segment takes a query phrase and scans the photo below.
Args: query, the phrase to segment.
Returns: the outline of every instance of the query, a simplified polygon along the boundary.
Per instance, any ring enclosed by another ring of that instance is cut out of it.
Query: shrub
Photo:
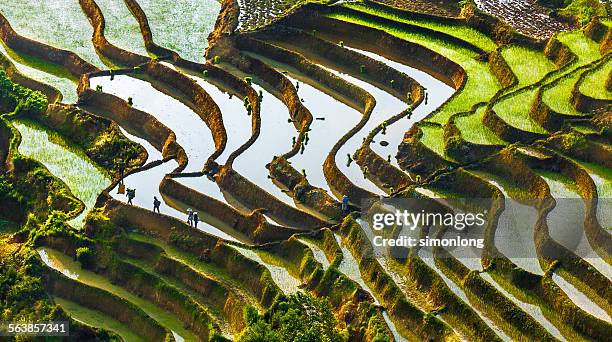
[[[76,258],[83,268],[88,269],[94,268],[93,267],[95,263],[95,253],[88,247],[81,247],[76,249]]]

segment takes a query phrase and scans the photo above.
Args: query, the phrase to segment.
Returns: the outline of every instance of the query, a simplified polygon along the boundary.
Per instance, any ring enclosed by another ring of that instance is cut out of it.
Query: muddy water
[[[519,267],[534,274],[543,275],[544,273],[539,263],[535,249],[534,234],[533,230],[537,219],[537,210],[533,207],[522,204],[512,199],[505,188],[506,184],[497,176],[485,172],[477,171],[473,173],[486,180],[490,183],[498,188],[504,195],[506,199],[506,209],[501,213],[495,237],[495,245],[501,253],[507,257]]]
[[[307,175],[307,180],[314,186],[320,187],[328,191],[329,195],[333,195],[323,173],[323,164],[329,152],[333,146],[343,135],[348,130],[358,123],[360,116],[359,112],[340,102],[310,85],[300,81],[289,75],[285,76],[295,85],[299,84],[298,95],[313,116],[313,120],[309,134],[309,140],[303,152],[292,158],[293,166],[298,170],[306,169]],[[287,152],[291,147],[291,141],[287,145]]]
[[[425,88],[428,95],[427,105],[424,100],[414,111],[410,119],[405,118],[393,124],[388,126],[386,134],[379,133],[375,138],[376,143],[371,145],[372,150],[384,158],[391,155],[391,163],[395,166],[399,168],[395,155],[404,135],[405,132],[411,128],[414,123],[420,121],[437,109],[455,93],[454,89],[443,82],[428,74],[415,68],[393,61],[371,52],[349,48],[367,56],[401,72],[407,75],[416,81]],[[379,144],[380,139],[389,142],[388,146],[384,147]],[[403,107],[408,107],[405,103]]]
[[[188,340],[196,340],[194,334],[183,327],[183,323],[174,316],[166,311],[124,289],[124,288],[113,284],[106,278],[98,274],[82,269],[78,262],[74,261],[69,257],[64,254],[52,249],[45,248],[41,248],[37,250],[42,260],[47,266],[60,272],[69,277],[87,285],[107,291],[132,303],[137,306],[153,319],[166,328],[171,331],[182,340],[184,338]]]
[[[552,196],[556,199],[557,205],[548,215],[547,220],[550,235],[557,242],[588,262],[596,269],[612,281],[612,267],[597,255],[590,245],[585,233],[584,227],[585,213],[586,208],[584,202],[571,186],[572,181],[554,174],[539,172],[537,173],[546,181],[549,186]]]
[[[14,121],[13,124],[20,133],[22,139],[18,149],[20,153],[41,162],[50,172],[64,182],[70,188],[71,192],[85,204],[85,209],[80,215],[68,222],[78,228],[83,226],[85,218],[94,205],[98,195],[104,189],[110,185],[110,179],[103,170],[87,157],[83,151],[73,146],[59,135],[34,122],[26,121]]]
[[[316,261],[320,263],[322,266],[323,270],[327,270],[330,265],[330,264],[326,256],[324,251],[318,246],[313,243],[301,238],[300,237],[299,241],[310,248]]]
[[[258,85],[253,83],[253,88],[258,92],[262,91],[263,97],[261,104],[261,133],[254,144],[234,161],[233,168],[242,175],[280,200],[292,206],[295,206],[293,200],[278,187],[268,177],[269,173],[265,165],[270,163],[274,156],[278,156],[287,152],[293,137],[297,137],[297,133],[293,124],[288,122],[289,115],[287,107],[277,98]],[[244,124],[250,126],[250,121],[245,120]],[[246,111],[242,114],[248,119]]]

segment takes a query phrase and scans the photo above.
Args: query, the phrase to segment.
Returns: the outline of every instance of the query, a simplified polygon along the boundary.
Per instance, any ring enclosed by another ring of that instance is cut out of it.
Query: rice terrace
[[[612,3],[603,0],[1,0],[0,9],[0,339],[10,341],[326,341],[612,341]]]

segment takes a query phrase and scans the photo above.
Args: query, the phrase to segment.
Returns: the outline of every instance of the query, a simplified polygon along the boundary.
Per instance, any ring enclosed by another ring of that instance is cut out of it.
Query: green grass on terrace
[[[518,87],[523,87],[535,83],[539,81],[550,72],[556,69],[556,65],[547,58],[542,52],[525,47],[516,45],[508,45],[502,49],[502,56],[508,64],[518,80]]]
[[[147,54],[137,20],[134,18],[129,9],[123,1],[109,0],[95,0],[100,8],[105,19],[105,37],[113,44],[126,50],[146,56]],[[175,29],[179,30],[182,28],[178,27]]]
[[[446,23],[441,19],[437,21],[411,16],[410,12],[405,12],[405,14],[394,13],[392,9],[388,10],[384,9],[373,8],[361,3],[349,3],[342,5],[355,10],[374,15],[399,22],[410,24],[426,28],[447,34],[465,41],[485,51],[490,52],[497,48],[495,42],[483,33],[473,28],[466,25],[461,25]]]
[[[506,145],[507,143],[494,134],[490,129],[483,124],[482,119],[486,109],[486,106],[482,106],[476,110],[476,112],[468,116],[463,116],[455,120],[456,126],[461,132],[463,139],[471,143],[483,145]]]
[[[0,10],[17,33],[23,36],[58,48],[72,51],[84,59],[100,68],[104,67],[91,42],[93,30],[86,16],[83,12],[78,1],[70,0],[55,0],[51,1],[29,0],[21,0],[17,1],[0,1]]]
[[[360,17],[337,13],[325,14],[331,18],[378,29],[382,30],[401,39],[419,44],[432,50],[452,60],[457,63],[466,70],[468,77],[467,81],[463,90],[455,96],[436,113],[426,121],[445,124],[450,116],[456,113],[470,111],[475,104],[489,101],[500,88],[500,84],[494,75],[490,71],[488,63],[484,62],[480,62],[475,59],[478,55],[473,51],[418,33],[399,30],[397,28],[364,19]]]
[[[154,41],[161,46],[176,51],[185,59],[202,63],[204,59],[204,50],[208,45],[207,40],[208,34],[213,30],[216,19],[221,7],[219,2],[214,0],[139,0],[138,3],[146,14],[153,34]]]
[[[444,128],[430,125],[422,125],[420,127],[423,133],[420,141],[427,147],[441,157],[445,158],[444,145],[443,129]]]
[[[608,78],[612,73],[612,59],[609,59],[606,63],[593,72],[588,74],[585,78],[583,82],[580,86],[579,90],[582,94],[598,99],[603,99],[612,100],[612,92],[608,91],[605,86]]]
[[[594,41],[584,35],[583,31],[572,31],[568,32],[562,32],[557,35],[558,40],[569,48],[578,58],[577,65],[584,65],[594,61],[601,57],[598,44]]]
[[[497,115],[510,125],[514,127],[522,130],[536,133],[547,134],[548,132],[532,119],[529,115],[529,110],[534,99],[537,89],[531,89],[533,90],[522,91],[512,95],[495,104],[493,108]]]
[[[572,91],[580,77],[581,73],[576,72],[562,79],[554,86],[544,91],[542,97],[543,102],[551,108],[555,112],[563,114],[576,115],[581,115],[581,113],[575,109],[571,102]]]
[[[55,176],[67,184],[73,194],[85,204],[86,208],[81,215],[70,222],[77,227],[82,227],[85,216],[94,205],[98,196],[110,183],[110,178],[88,158],[83,151],[70,145],[65,139],[58,134],[32,121],[19,120],[12,123],[23,137],[18,149],[21,154],[39,161]]]

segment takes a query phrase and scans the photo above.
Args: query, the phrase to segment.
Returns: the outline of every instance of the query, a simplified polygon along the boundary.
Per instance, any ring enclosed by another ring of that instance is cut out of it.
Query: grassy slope
[[[439,127],[435,127],[426,125],[419,127],[423,130],[423,135],[420,141],[431,150],[443,158],[445,154],[444,152],[444,148],[443,129]]]
[[[21,154],[37,160],[46,166],[51,173],[66,183],[74,195],[85,203],[86,211],[70,222],[80,228],[86,215],[95,204],[97,197],[110,183],[108,176],[99,168],[80,150],[72,146],[58,134],[48,130],[38,124],[28,121],[14,121],[14,125],[20,132],[22,139],[18,149]]]
[[[608,91],[605,87],[606,82],[608,78],[612,72],[612,59],[609,59],[604,65],[588,75],[585,78],[579,89],[581,93],[582,93],[593,98],[601,99],[605,99],[612,100],[612,92]]]
[[[542,98],[543,102],[549,106],[554,112],[573,115],[581,115],[581,113],[574,108],[570,101],[572,96],[572,92],[582,73],[577,73],[577,72],[561,80],[553,87],[544,91]]]
[[[493,40],[481,32],[473,28],[466,25],[455,25],[442,22],[442,19],[439,21],[428,20],[421,18],[412,17],[408,11],[403,15],[399,15],[390,11],[372,8],[364,4],[356,3],[343,5],[352,9],[400,22],[411,24],[427,28],[447,34],[465,41],[485,51],[491,52],[497,47]]]
[[[220,7],[219,2],[212,0],[140,0],[139,3],[146,14],[153,33],[153,38],[157,44],[177,52],[184,58],[190,60],[200,62],[204,62],[204,50],[207,46],[207,36],[213,29]],[[172,21],[167,19],[172,17]]]
[[[535,96],[537,89],[531,89],[533,90],[524,91],[517,93],[495,104],[493,108],[496,113],[500,117],[507,123],[512,126],[525,131],[545,134],[548,132],[529,116],[529,109]]]
[[[462,134],[462,137],[468,142],[484,145],[504,145],[508,144],[498,137],[482,123],[482,117],[484,114],[486,107],[482,106],[474,113],[468,116],[461,117],[456,120],[456,124]]]
[[[518,87],[523,87],[535,83],[543,78],[548,73],[556,69],[555,64],[550,61],[542,52],[525,47],[516,45],[510,45],[502,48],[502,55],[518,79]]]
[[[464,88],[460,93],[455,96],[435,114],[426,121],[428,121],[444,124],[453,113],[469,111],[476,103],[489,101],[500,88],[500,85],[496,78],[489,69],[488,63],[484,62],[480,62],[475,59],[478,55],[474,52],[422,34],[399,30],[395,28],[380,24],[358,17],[354,17],[342,14],[335,13],[327,15],[332,18],[379,29],[399,38],[425,46],[450,59],[462,66],[466,71],[468,75],[468,79]]]

